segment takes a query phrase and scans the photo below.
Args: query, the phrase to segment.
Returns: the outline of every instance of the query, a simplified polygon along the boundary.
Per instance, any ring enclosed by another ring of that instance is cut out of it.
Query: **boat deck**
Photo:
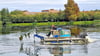
[[[54,45],[71,45],[69,44],[76,45],[85,43],[89,42],[84,38],[76,38],[64,37],[65,38],[60,37],[58,38],[47,38],[42,41],[43,42],[45,43],[43,44]],[[54,41],[56,41],[56,43],[51,43]],[[60,41],[61,41],[61,42],[60,43]]]
[[[70,38],[66,37],[68,38],[48,38],[43,40],[46,41],[59,41],[57,40],[62,41],[73,40],[84,40],[84,38]]]

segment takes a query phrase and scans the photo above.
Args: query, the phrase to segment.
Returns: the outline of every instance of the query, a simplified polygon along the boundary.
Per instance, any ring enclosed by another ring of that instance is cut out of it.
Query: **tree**
[[[81,12],[79,16],[78,15],[78,20],[82,21],[86,21],[90,19],[91,18],[87,13]]]
[[[7,8],[3,8],[1,11],[1,21],[5,22],[8,21],[9,17],[9,10]]]
[[[100,12],[96,12],[95,14],[94,12],[94,19],[96,20],[100,20]]]
[[[74,21],[78,20],[77,19],[77,15],[73,15],[69,16],[69,20],[70,19]]]
[[[59,14],[58,12],[57,15],[58,13],[57,18],[59,21],[65,21],[65,15],[64,11],[59,10]]]
[[[0,12],[0,22],[1,20],[1,10]]]
[[[72,17],[72,15],[76,15],[78,16],[79,10],[78,5],[73,1],[75,0],[68,0],[68,2],[69,3],[65,4],[65,10],[66,18],[69,20],[73,20],[73,19],[69,17]],[[75,17],[76,17],[77,16],[75,16]]]
[[[15,15],[19,15],[20,13],[20,15],[24,14],[23,11],[19,10],[15,10],[13,11],[9,14]]]

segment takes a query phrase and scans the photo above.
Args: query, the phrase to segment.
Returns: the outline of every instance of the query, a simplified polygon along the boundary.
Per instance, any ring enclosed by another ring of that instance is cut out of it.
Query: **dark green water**
[[[88,27],[90,28],[85,28],[86,31],[88,31],[88,36],[89,34],[90,38],[96,39],[98,40],[92,43],[90,43],[86,45],[41,45],[40,43],[40,39],[36,38],[35,39],[35,45],[34,42],[34,34],[35,30],[34,32],[34,27],[30,27],[32,26],[28,27],[4,27],[1,29],[0,30],[0,56],[100,56],[100,33],[99,28],[94,28]],[[49,27],[36,27],[39,29],[38,32],[39,34],[43,35],[47,34],[45,33],[48,32],[49,29],[47,28]],[[23,35],[23,40],[21,43],[19,39],[20,35]],[[30,33],[30,35],[29,36],[26,34]]]

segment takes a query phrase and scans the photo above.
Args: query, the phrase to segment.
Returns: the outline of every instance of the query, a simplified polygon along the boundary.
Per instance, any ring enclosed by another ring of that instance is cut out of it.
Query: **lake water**
[[[88,34],[91,38],[96,39],[98,40],[96,41],[95,42],[84,45],[41,45],[39,41],[41,41],[37,38],[35,38],[35,44],[34,41],[34,31],[32,27],[27,27],[29,28],[25,27],[24,28],[22,27],[21,29],[15,27],[11,28],[8,30],[5,28],[3,28],[5,29],[1,31],[0,36],[0,56],[100,56],[100,31],[95,31],[100,28],[87,28]],[[42,30],[38,30],[39,34],[44,35],[45,35],[46,31],[43,30],[45,30],[49,30],[45,28],[45,27],[43,28],[42,29]],[[23,37],[23,41],[20,41],[19,39],[20,35],[25,35]],[[26,36],[25,34],[29,33],[30,31],[30,38],[27,34]],[[7,33],[4,32],[8,31],[7,32]]]

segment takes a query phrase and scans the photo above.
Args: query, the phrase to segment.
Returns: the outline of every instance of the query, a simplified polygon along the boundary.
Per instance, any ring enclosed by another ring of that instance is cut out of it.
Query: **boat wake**
[[[91,38],[88,36],[86,36],[86,40],[87,38],[89,43],[90,43],[98,41],[100,39],[95,39]]]

